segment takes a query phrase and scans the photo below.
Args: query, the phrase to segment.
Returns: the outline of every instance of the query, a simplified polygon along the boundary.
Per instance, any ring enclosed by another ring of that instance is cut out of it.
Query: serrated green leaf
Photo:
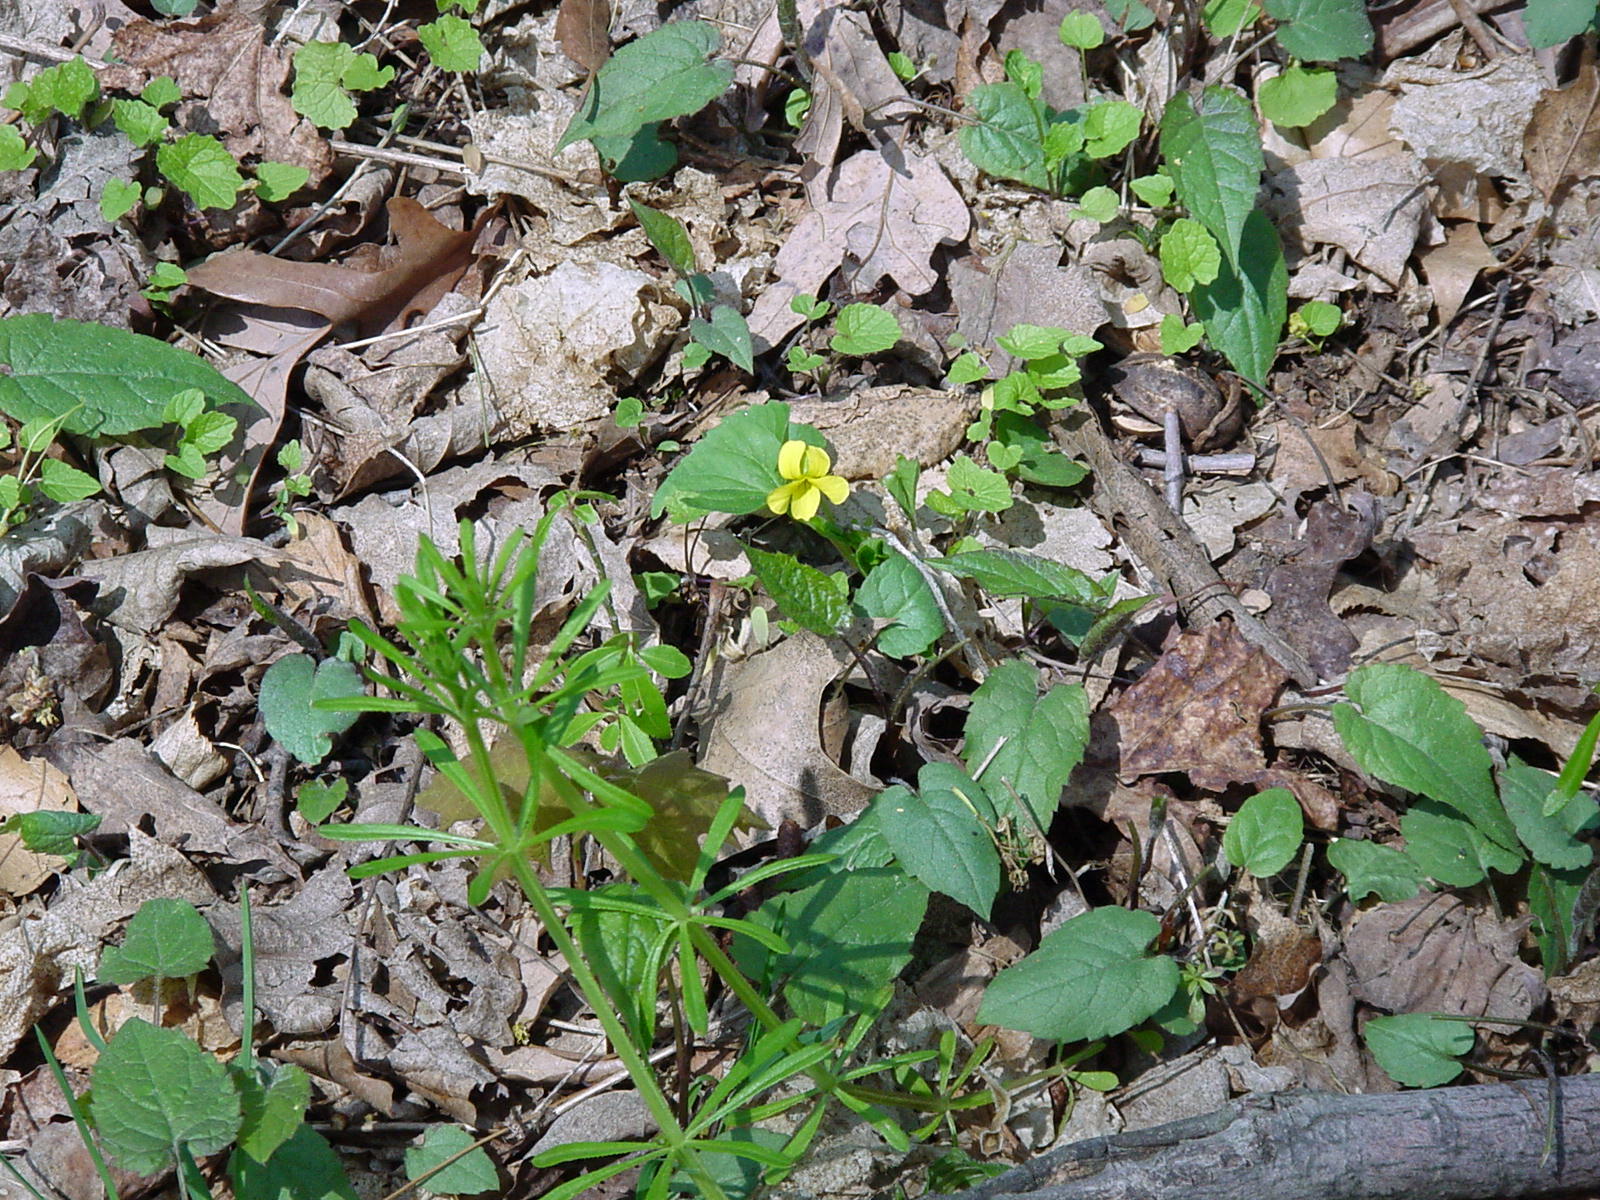
[[[42,810],[11,815],[0,823],[0,834],[15,834],[21,837],[24,846],[33,853],[68,858],[73,857],[77,851],[76,839],[98,828],[102,818],[96,814]]]
[[[1153,10],[1140,0],[1106,0],[1106,10],[1111,17],[1125,31],[1134,32],[1147,28],[1155,22],[1156,16]]]
[[[1067,328],[1019,323],[1012,326],[1007,333],[996,338],[996,345],[1007,353],[1025,361],[1037,361],[1061,353],[1062,345],[1071,333]]]
[[[1085,112],[1083,122],[1084,150],[1093,159],[1107,158],[1118,154],[1138,138],[1142,121],[1142,109],[1124,100],[1112,100],[1091,105]]]
[[[1303,817],[1299,803],[1287,788],[1271,788],[1247,799],[1228,825],[1223,842],[1224,852],[1229,862],[1259,878],[1269,877],[1284,869],[1299,850],[1304,834]]]
[[[966,551],[947,557],[930,559],[928,563],[963,578],[972,579],[996,598],[1052,599],[1091,602],[1100,598],[1091,577],[1079,570],[1027,552],[1003,549]]]
[[[774,912],[774,928],[795,951],[778,959],[777,974],[786,980],[781,990],[795,1016],[816,1027],[839,1017],[879,1011],[892,993],[892,982],[910,960],[912,943],[926,910],[928,891],[897,868],[862,868],[827,875],[817,883],[768,901]]]
[[[1345,686],[1349,702],[1334,705],[1334,728],[1361,768],[1385,782],[1432,798],[1459,810],[1493,841],[1509,851],[1518,846],[1515,830],[1498,799],[1491,775],[1492,760],[1481,742],[1482,733],[1467,715],[1463,702],[1445,693],[1436,682],[1412,668],[1396,664],[1376,664],[1352,671]]]
[[[264,1165],[241,1153],[233,1154],[229,1166],[234,1184],[234,1195],[252,1200],[358,1200],[357,1194],[351,1186],[338,1156],[324,1138],[305,1124],[300,1124],[290,1139],[275,1152]]]
[[[308,183],[310,171],[306,168],[294,164],[264,160],[255,167],[257,182],[256,195],[268,203],[276,203],[287,199]]]
[[[1537,50],[1561,45],[1589,29],[1596,21],[1596,5],[1590,0],[1529,0],[1522,14],[1529,43]]]
[[[102,956],[98,976],[101,981],[116,984],[132,984],[149,978],[182,979],[198,973],[210,963],[216,947],[211,929],[191,903],[176,899],[156,898],[144,902],[129,923],[122,946],[108,948]]]
[[[88,436],[117,436],[160,426],[165,403],[178,390],[197,387],[217,406],[242,405],[255,408],[248,395],[197,356],[153,338],[97,324],[55,319],[43,313],[0,319],[0,362],[10,369],[0,372],[0,412],[20,421],[61,419],[64,432]]]
[[[1290,329],[1292,334],[1317,338],[1324,338],[1335,332],[1343,324],[1343,312],[1336,305],[1322,301],[1310,301],[1300,307],[1291,318]]]
[[[1046,936],[1033,954],[1000,972],[990,984],[981,1005],[977,1020],[1060,1042],[1085,1041],[1121,1033],[1148,1018],[1168,1002],[1177,989],[1179,974],[1176,964],[1166,956],[1151,957],[1147,948],[1160,931],[1160,920],[1151,913],[1104,906],[1073,918]]]
[[[734,65],[726,60],[706,61],[720,48],[720,32],[708,22],[693,20],[670,23],[616,51],[595,76],[583,105],[570,122],[557,147],[558,151],[577,140],[605,137],[628,137],[647,125],[695,113],[722,94],[732,81]]]
[[[105,181],[100,202],[100,211],[106,222],[115,222],[130,212],[138,202],[142,193],[141,187],[136,183],[114,178]]]
[[[1206,89],[1197,105],[1186,92],[1177,93],[1166,106],[1160,129],[1160,150],[1180,201],[1218,240],[1225,258],[1239,263],[1246,221],[1254,210],[1264,162],[1255,115],[1248,100],[1234,89],[1213,86]]]
[[[1287,316],[1288,269],[1276,231],[1263,211],[1256,210],[1247,217],[1239,258],[1243,274],[1224,255],[1215,282],[1196,286],[1189,299],[1210,340],[1241,376],[1263,387],[1276,356],[1276,350]]]
[[[215,454],[229,444],[237,429],[238,422],[227,414],[213,410],[200,413],[187,424],[184,431],[184,442],[192,446],[202,455]]]
[[[604,908],[585,908],[581,904],[573,911],[573,924],[580,943],[625,1024],[633,1036],[648,1044],[655,1034],[657,978],[663,964],[658,942],[662,924],[655,916],[635,911],[620,911]],[[632,885],[620,884],[597,889],[596,898],[616,897],[648,905],[650,901]],[[674,877],[683,877],[685,872],[675,870]]]
[[[1002,412],[995,414],[993,424],[994,442],[1021,454],[1014,471],[1017,478],[1025,482],[1047,487],[1064,488],[1075,486],[1088,476],[1089,468],[1056,450],[1053,440],[1034,420],[1016,413]]]
[[[1589,866],[1593,861],[1593,847],[1575,836],[1592,828],[1600,818],[1600,807],[1591,795],[1580,792],[1554,814],[1546,816],[1543,811],[1544,801],[1550,794],[1553,781],[1550,775],[1511,756],[1499,775],[1500,797],[1522,843],[1538,862],[1559,870],[1568,870]]]
[[[1223,39],[1233,38],[1256,22],[1261,16],[1258,0],[1206,0],[1201,11],[1203,25],[1214,38]]]
[[[190,134],[161,146],[157,151],[157,167],[163,177],[185,194],[201,209],[232,208],[245,182],[234,157],[217,138],[201,134]]]
[[[140,92],[140,99],[159,110],[177,103],[182,98],[182,94],[175,80],[169,76],[162,75],[152,78]]]
[[[49,499],[58,503],[71,503],[97,494],[102,489],[98,479],[64,462],[51,458],[45,458],[39,461],[38,487],[41,492]]]
[[[974,695],[967,722],[963,759],[971,772],[982,768],[981,781],[997,811],[1014,812],[1018,799],[1027,809],[1027,814],[1017,813],[1025,828],[1048,829],[1073,770],[1082,760],[1089,733],[1087,696],[1080,685],[1061,684],[1038,696],[1039,675],[1035,666],[1015,658],[993,669]]]
[[[1377,1063],[1398,1083],[1407,1086],[1427,1088],[1439,1086],[1456,1078],[1464,1068],[1458,1057],[1471,1051],[1476,1041],[1472,1027],[1464,1022],[1440,1019],[1430,1014],[1413,1013],[1371,1018],[1362,1033]]]
[[[950,499],[959,511],[1003,512],[1013,503],[1010,485],[1003,475],[982,467],[965,454],[957,455],[948,469],[946,479]],[[931,505],[935,497],[930,497]]]
[[[237,1139],[238,1151],[249,1156],[259,1163],[266,1163],[278,1149],[290,1140],[301,1125],[310,1100],[310,1077],[303,1069],[295,1065],[256,1060],[248,1068],[236,1059],[230,1068],[241,1101],[241,1123]]]
[[[1424,875],[1416,863],[1399,850],[1372,842],[1339,838],[1330,844],[1327,853],[1329,864],[1346,876],[1346,887],[1353,901],[1359,902],[1372,893],[1388,903],[1398,903],[1415,897],[1424,883]]]
[[[1331,109],[1337,100],[1337,79],[1333,71],[1326,69],[1312,69],[1295,64],[1286,68],[1277,76],[1262,83],[1257,90],[1257,100],[1263,115],[1269,120],[1284,128],[1299,128],[1309,125]]]
[[[1131,179],[1128,186],[1135,196],[1144,203],[1154,208],[1164,208],[1171,203],[1174,195],[1174,188],[1171,178],[1163,172]]]
[[[1401,819],[1400,830],[1406,841],[1406,853],[1428,877],[1450,887],[1470,887],[1482,881],[1490,869],[1506,874],[1514,873],[1522,863],[1521,852],[1497,847],[1459,813],[1433,801],[1417,800]]]
[[[800,562],[791,555],[747,548],[746,552],[753,570],[784,616],[819,636],[829,636],[838,632],[849,616],[848,598],[832,576]]]
[[[315,766],[331,751],[331,735],[342,733],[356,723],[357,712],[326,711],[312,707],[317,699],[358,696],[364,691],[360,672],[350,663],[331,658],[318,665],[309,655],[301,653],[284,657],[271,665],[262,678],[259,700],[261,714],[269,733],[303,764]]]
[[[944,893],[987,920],[1000,885],[1001,866],[991,829],[996,814],[982,788],[958,768],[946,763],[929,763],[919,770],[917,794],[900,785],[883,792],[872,804],[885,840],[908,872],[930,889]]]
[[[649,207],[630,197],[630,207],[652,245],[680,275],[693,275],[697,268],[693,246],[685,227],[676,217]]]
[[[944,621],[935,598],[921,574],[909,560],[897,553],[871,570],[857,590],[854,603],[869,618],[892,621],[877,636],[877,649],[891,657],[908,657],[926,652],[944,632]]]
[[[690,321],[690,330],[693,337],[713,352],[721,355],[748,373],[754,372],[753,345],[747,320],[738,310],[727,304],[718,304],[712,308],[709,321],[696,318]]]
[[[0,171],[22,170],[31,165],[37,157],[38,151],[34,148],[27,145],[20,132],[11,124],[0,125]],[[108,220],[116,219],[108,216]]]
[[[921,465],[918,461],[903,454],[898,454],[895,467],[883,478],[885,488],[895,500],[908,520],[915,520],[917,487],[921,472]]]
[[[295,794],[296,811],[311,825],[319,825],[326,821],[346,799],[349,791],[349,781],[342,776],[330,782],[315,780],[307,781],[297,788]]]
[[[1533,930],[1545,976],[1551,978],[1565,974],[1578,950],[1580,937],[1587,937],[1587,927],[1579,929],[1575,924],[1575,907],[1591,871],[1583,869],[1558,871],[1536,863],[1530,872],[1527,897],[1529,911],[1535,918]]]
[[[452,72],[476,71],[479,67],[484,53],[484,46],[477,32],[468,21],[454,14],[444,14],[432,22],[422,24],[417,27],[417,34],[435,65],[441,70]]]
[[[357,54],[353,48],[341,42],[313,42],[301,46],[293,56],[294,79],[291,92],[291,107],[323,129],[344,129],[354,121],[357,109],[349,93],[386,86],[393,78],[393,67],[379,68],[376,58],[370,53]]]
[[[1216,279],[1221,263],[1221,253],[1216,241],[1203,225],[1189,218],[1178,218],[1162,236],[1159,250],[1163,276],[1166,282],[1179,292],[1188,293],[1198,285],[1213,283]]]
[[[206,464],[200,453],[192,444],[180,443],[176,450],[165,455],[162,464],[168,469],[191,480],[200,480],[206,474]]]
[[[999,178],[1010,179],[1044,191],[1054,190],[1059,182],[1058,173],[1048,170],[1041,129],[1048,131],[1058,122],[1050,120],[1043,106],[1030,99],[1023,88],[1014,82],[978,85],[967,95],[966,106],[975,123],[963,126],[958,133],[959,144],[966,155],[980,170]]]
[[[1362,57],[1373,48],[1374,31],[1362,0],[1262,0],[1265,11],[1278,23],[1277,34],[1279,42],[1290,55],[1303,61],[1318,62]]]
[[[92,67],[81,56],[39,71],[26,81],[14,85],[6,94],[6,106],[17,108],[31,124],[40,124],[56,112],[75,119],[83,113],[84,108],[100,94],[99,82]]]
[[[902,336],[902,330],[894,315],[880,306],[863,303],[851,303],[841,310],[836,322],[836,331],[830,339],[830,347],[835,353],[856,357],[862,357],[892,349]]]
[[[455,1158],[454,1162],[428,1177],[422,1186],[430,1193],[469,1196],[500,1189],[501,1183],[497,1169],[483,1147],[474,1145],[479,1139],[466,1129],[456,1125],[432,1125],[424,1132],[422,1146],[406,1148],[404,1157],[407,1179],[417,1180],[446,1161]]]
[[[175,1164],[177,1147],[184,1146],[197,1158],[219,1151],[234,1139],[241,1121],[239,1100],[222,1064],[178,1030],[159,1028],[135,1017],[119,1028],[93,1067],[91,1111],[98,1135],[118,1166],[147,1176]]]
[[[171,124],[156,107],[140,100],[118,99],[113,102],[113,122],[136,146],[147,147],[161,141]]]
[[[972,351],[964,351],[950,365],[945,382],[947,387],[960,387],[988,378],[988,368],[982,357]]]

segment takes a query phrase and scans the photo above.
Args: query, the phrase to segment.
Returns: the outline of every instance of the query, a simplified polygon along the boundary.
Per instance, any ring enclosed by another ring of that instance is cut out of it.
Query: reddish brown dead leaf
[[[1294,997],[1307,986],[1322,957],[1322,943],[1314,932],[1300,927],[1291,927],[1256,945],[1247,963],[1230,984],[1230,997],[1235,1005],[1251,1010],[1268,1025],[1274,1024],[1279,998]]]
[[[297,262],[247,250],[230,251],[213,257],[188,272],[189,283],[226,298],[275,307],[308,310],[327,318],[331,327],[350,321],[359,322],[364,335],[402,326],[410,315],[425,312],[459,280],[475,258],[473,246],[478,230],[454,231],[441,224],[415,200],[400,196],[387,202],[394,244],[378,251],[378,269],[363,270],[343,265]]]
[[[1220,621],[1203,629],[1186,631],[1149,671],[1110,705],[1121,733],[1121,776],[1185,771],[1199,787],[1218,791],[1235,782],[1257,779],[1266,767],[1261,742],[1261,715],[1271,704],[1288,676],[1266,653],[1241,637],[1230,622]]]
[[[250,156],[300,165],[311,171],[310,186],[318,186],[332,167],[332,153],[326,140],[294,110],[284,89],[290,68],[290,56],[264,42],[266,27],[260,19],[239,13],[217,13],[189,22],[135,20],[117,32],[112,44],[120,59],[153,75],[171,75],[195,110],[203,109],[205,128],[219,130],[230,153],[239,158]]]
[[[555,36],[563,51],[570,60],[590,73],[598,71],[608,58],[611,50],[610,36],[611,10],[609,0],[561,0],[555,26]]]

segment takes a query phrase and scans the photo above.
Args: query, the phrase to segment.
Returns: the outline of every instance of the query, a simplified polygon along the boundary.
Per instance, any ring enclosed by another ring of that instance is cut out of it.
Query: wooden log
[[[1245,1098],[1213,1113],[1147,1129],[1075,1143],[1042,1156],[957,1196],[926,1200],[1230,1200],[1259,1197],[1271,1200],[1492,1200],[1497,1197],[1600,1196],[1600,1075],[1551,1080],[1368,1095],[1295,1092]]]

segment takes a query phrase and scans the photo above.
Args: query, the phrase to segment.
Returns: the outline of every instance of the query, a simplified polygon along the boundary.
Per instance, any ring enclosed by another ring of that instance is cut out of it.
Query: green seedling
[[[1322,301],[1309,301],[1289,316],[1288,331],[1290,336],[1302,339],[1315,349],[1320,351],[1325,340],[1339,329],[1343,322],[1343,313],[1336,305]]]
[[[284,478],[277,482],[272,489],[271,513],[284,524],[292,538],[299,538],[299,524],[292,511],[296,502],[312,493],[312,482],[306,470],[304,447],[296,438],[286,443],[276,451],[275,461],[285,473]]]
[[[630,206],[649,240],[678,275],[675,289],[698,315],[690,320],[690,330],[693,338],[683,355],[684,370],[696,370],[716,355],[722,356],[749,373],[754,372],[754,352],[748,324],[744,316],[730,305],[714,301],[710,278],[698,271],[693,247],[686,228],[673,216],[650,208],[630,198]]]
[[[198,388],[188,388],[174,395],[163,409],[163,421],[179,426],[179,436],[175,450],[165,456],[164,462],[169,469],[191,480],[199,480],[206,472],[206,457],[215,454],[231,442],[237,429],[238,420],[227,414],[207,408],[205,392]]]
[[[34,515],[40,500],[69,503],[96,495],[100,490],[98,479],[48,454],[57,433],[68,418],[69,413],[53,418],[35,418],[22,424],[14,437],[9,426],[0,422],[0,455],[14,447],[15,459],[11,468],[0,475],[0,535]]]

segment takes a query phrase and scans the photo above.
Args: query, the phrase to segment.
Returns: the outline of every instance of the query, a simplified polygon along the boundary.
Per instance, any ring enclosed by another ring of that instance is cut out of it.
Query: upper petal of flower
[[[825,449],[807,444],[802,461],[802,473],[808,478],[814,479],[825,475],[829,472],[832,460]]]
[[[778,458],[778,470],[781,477],[787,480],[798,480],[804,477],[806,453],[810,448],[806,442],[796,439],[785,442],[781,447]]]

